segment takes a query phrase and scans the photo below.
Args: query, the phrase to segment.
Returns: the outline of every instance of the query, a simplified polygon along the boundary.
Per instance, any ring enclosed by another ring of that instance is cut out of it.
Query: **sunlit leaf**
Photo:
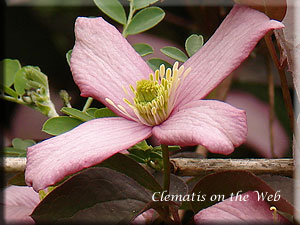
[[[66,116],[59,116],[61,117],[56,117],[48,119],[44,124],[42,130],[43,131],[51,135],[58,135],[66,132],[81,124],[82,122],[80,120]]]
[[[86,112],[93,117],[95,117],[95,112],[99,109],[97,108],[88,108]]]
[[[162,52],[162,53],[171,58],[181,62],[185,62],[188,58],[184,52],[183,52],[179,49],[175,47],[170,46],[166,46],[159,50]]]
[[[203,45],[204,42],[203,37],[204,36],[200,35],[193,34],[187,38],[185,44],[185,48],[189,56],[190,57],[196,53]]]
[[[132,20],[128,26],[126,33],[127,35],[131,35],[143,32],[153,27],[159,23],[164,17],[165,13],[161,8],[157,7],[150,7],[144,9],[140,11],[134,16]]]
[[[84,122],[90,120],[94,119],[96,117],[91,116],[90,114],[86,113],[74,108],[64,107],[61,109],[61,113],[62,112],[68,115],[80,120]]]
[[[120,0],[94,0],[94,2],[99,9],[108,16],[114,20],[122,24],[126,24],[126,20],[127,22],[125,11],[122,5],[119,1]]]
[[[146,7],[157,2],[159,0],[133,0],[133,4],[134,8],[138,10],[139,9],[145,8]]]
[[[30,66],[24,66],[17,72],[15,78],[14,83],[14,87],[17,93],[21,96],[25,94],[25,90],[33,88],[36,89],[42,87],[48,90],[48,80],[46,75],[42,73],[38,67]]]
[[[172,68],[172,65],[165,61],[161,59],[157,58],[151,58],[153,59],[149,59],[147,62],[147,63],[154,72],[157,68],[158,70],[160,66],[162,64],[164,64],[166,68]]]
[[[9,157],[26,157],[27,151],[25,149],[21,149],[13,147],[5,147],[4,146],[3,151],[4,156]]]
[[[144,140],[140,142],[128,149],[133,150],[133,149],[145,151],[153,148],[152,146],[147,144],[146,140]]]
[[[140,56],[145,56],[153,53],[153,49],[150,45],[143,43],[136,43],[138,44],[134,44],[133,47],[136,51],[137,52],[138,52]]]
[[[70,60],[72,52],[72,49],[70,50],[66,53],[66,59],[68,63],[69,67],[70,65]]]
[[[13,147],[21,149],[25,149],[25,151],[28,147],[33,145],[37,143],[33,140],[28,139],[24,140],[23,140],[19,138],[14,138],[12,141],[12,143]]]
[[[17,91],[16,93],[13,89],[9,88],[11,87],[2,86],[4,85],[0,83],[0,90],[9,95],[16,98],[18,97]]]
[[[1,80],[0,81],[3,85],[4,86],[9,87],[13,84],[15,77],[16,74],[19,69],[21,69],[21,66],[19,61],[15,59],[5,59],[0,62],[0,67],[1,75],[3,72],[3,76],[1,76]]]
[[[17,93],[17,94],[21,96],[25,94],[26,85],[27,81],[26,76],[26,71],[24,67],[22,69],[18,70],[18,71],[15,76],[14,85],[15,90]]]
[[[24,140],[23,140],[19,138],[14,138],[12,141],[12,147],[5,147],[4,150],[4,155],[8,157],[26,157],[27,152],[27,148],[37,143],[33,140],[28,139]]]
[[[111,117],[117,117],[117,116],[114,112],[107,108],[103,108],[96,110],[94,114],[94,115],[96,118]]]

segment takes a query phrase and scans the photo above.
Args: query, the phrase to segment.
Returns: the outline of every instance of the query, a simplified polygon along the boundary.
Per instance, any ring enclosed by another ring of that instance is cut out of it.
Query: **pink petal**
[[[162,144],[186,146],[191,145],[202,145],[212,152],[224,154],[230,154],[234,149],[245,141],[247,132],[246,116],[244,111],[235,108],[225,103],[214,100],[199,100],[190,103],[181,108],[162,124],[153,128],[153,134]]]
[[[7,225],[8,224],[34,224],[34,221],[30,216],[33,210],[39,202],[40,201],[39,196],[39,194],[35,192],[32,188],[25,186],[12,186],[5,188],[3,192],[4,198],[1,203],[3,204],[4,208],[4,219]]]
[[[249,198],[247,201],[241,201],[237,200],[233,197],[232,202],[229,198],[224,201],[207,208],[201,211],[194,216],[194,220],[196,224],[204,224],[219,223],[223,224],[227,223],[242,224],[263,224],[261,223],[273,224],[273,215],[270,209],[270,205],[266,202],[262,200],[258,201],[258,197],[256,192],[249,191],[241,195],[244,198],[247,194]],[[281,224],[289,224],[287,219],[278,214],[278,222]]]
[[[28,148],[26,169],[25,174],[27,185],[32,186],[37,191],[52,185],[61,180],[66,176],[77,172],[83,169],[99,163],[108,158],[116,153],[126,149],[143,140],[151,135],[151,128],[132,121],[117,117],[113,118],[106,118],[96,119],[86,122],[66,133],[47,140]]]
[[[191,67],[191,72],[186,78],[182,86],[182,92],[177,101],[177,106],[179,107],[193,100],[199,100],[205,96],[244,61],[248,56],[257,43],[269,30],[282,28],[284,25],[279,22],[270,19],[264,14],[258,11],[239,5],[235,5],[234,7],[214,34],[205,45],[184,64],[185,68]]]
[[[251,95],[243,92],[239,92],[230,92],[227,97],[226,102],[234,106],[242,109],[246,111],[247,115],[248,125],[248,133],[246,143],[247,144],[255,149],[258,153],[264,157],[272,158],[270,146],[269,118],[269,106],[263,102]],[[275,118],[273,126],[274,144],[274,151],[277,157],[283,157],[285,153],[289,146],[289,140],[283,128],[277,118]]]
[[[137,216],[130,224],[133,225],[144,225],[153,223],[153,221],[157,218],[157,214],[155,210],[151,208],[151,209],[148,210]]]
[[[121,104],[132,116],[136,117],[135,115],[129,106],[123,102],[123,98],[126,96],[122,88],[123,85],[128,91],[130,83],[135,87],[136,81],[147,78],[152,71],[146,63],[123,37],[115,27],[107,23],[101,18],[83,18],[81,17],[76,20],[75,27],[76,42],[72,52],[71,63],[71,68],[74,80],[81,90],[81,95],[85,97],[91,96],[105,104],[117,113],[120,114],[105,101],[105,97],[111,99],[116,105]]]

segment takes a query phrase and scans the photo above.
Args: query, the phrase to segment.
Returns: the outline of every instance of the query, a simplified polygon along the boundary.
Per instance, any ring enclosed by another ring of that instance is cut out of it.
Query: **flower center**
[[[142,81],[138,81],[137,80],[135,101],[142,104],[146,104],[149,102],[150,102],[155,99],[158,95],[158,94],[160,87],[158,83],[152,80],[140,80]]]
[[[191,71],[191,67],[184,71],[184,67],[182,66],[178,69],[178,62],[176,62],[172,69],[168,68],[167,71],[162,63],[158,71],[157,69],[154,74],[151,73],[148,80],[141,80],[136,82],[136,86],[135,90],[131,84],[130,87],[131,92],[128,92],[126,88],[123,86],[124,91],[128,97],[123,99],[125,103],[126,103],[131,107],[138,119],[134,118],[128,114],[124,107],[120,105],[116,106],[110,99],[106,98],[105,100],[119,111],[125,115],[136,121],[144,124],[150,126],[158,125],[167,119],[172,111],[174,107],[177,98],[179,94],[181,85],[184,79],[189,73]]]

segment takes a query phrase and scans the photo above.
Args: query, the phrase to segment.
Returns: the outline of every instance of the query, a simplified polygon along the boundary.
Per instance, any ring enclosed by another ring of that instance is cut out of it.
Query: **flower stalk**
[[[88,98],[83,108],[82,112],[86,112],[87,110],[91,105],[93,101],[93,98],[92,97],[88,97]]]
[[[124,26],[122,34],[125,39],[127,36],[128,36],[126,32],[128,27],[131,22],[133,15],[135,12],[136,11],[134,7],[133,6],[133,0],[129,0],[130,4],[130,6],[128,18],[126,24]]]
[[[167,191],[167,193],[169,192],[170,184],[170,167],[169,154],[169,150],[167,145],[161,144],[163,160],[164,176],[163,189]]]
[[[285,104],[287,109],[290,122],[290,126],[292,131],[294,130],[294,115],[292,101],[289,91],[289,90],[286,77],[284,70],[285,69],[281,66],[277,56],[276,51],[271,38],[272,32],[273,31],[269,31],[265,36],[264,39],[266,43],[268,49],[274,63],[276,67],[280,77],[282,91]]]

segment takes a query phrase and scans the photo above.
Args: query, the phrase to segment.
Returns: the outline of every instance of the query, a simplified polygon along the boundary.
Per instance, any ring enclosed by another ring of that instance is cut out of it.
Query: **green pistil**
[[[142,103],[146,103],[150,102],[155,99],[158,95],[159,89],[159,85],[157,81],[145,80],[141,80],[137,82],[136,89],[136,94],[135,99],[136,97],[137,102]]]

